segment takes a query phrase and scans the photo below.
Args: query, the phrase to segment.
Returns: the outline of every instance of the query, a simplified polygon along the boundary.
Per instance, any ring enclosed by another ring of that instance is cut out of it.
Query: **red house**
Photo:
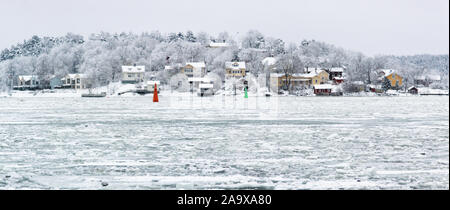
[[[331,94],[333,87],[333,86],[328,84],[324,84],[322,85],[315,85],[314,88],[314,94],[317,95],[327,96],[331,95]]]

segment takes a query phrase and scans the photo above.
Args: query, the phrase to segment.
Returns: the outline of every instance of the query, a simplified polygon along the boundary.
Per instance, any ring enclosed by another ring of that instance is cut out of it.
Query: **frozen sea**
[[[0,98],[0,189],[334,189],[449,189],[449,96],[405,97],[266,97],[217,96],[208,98],[160,95],[160,103],[152,103],[152,96],[96,98],[66,97],[32,97],[20,98],[8,97]]]

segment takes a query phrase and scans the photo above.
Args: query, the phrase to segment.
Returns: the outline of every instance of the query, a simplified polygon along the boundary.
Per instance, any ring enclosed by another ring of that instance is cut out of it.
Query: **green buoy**
[[[245,91],[245,98],[248,98],[248,94],[246,86],[244,89]]]

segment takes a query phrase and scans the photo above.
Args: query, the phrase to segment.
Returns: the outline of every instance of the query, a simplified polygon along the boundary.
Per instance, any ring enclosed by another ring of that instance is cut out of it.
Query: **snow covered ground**
[[[170,94],[167,90],[159,96],[160,103],[152,103],[152,96],[92,98],[70,97],[0,97],[0,189],[449,189],[449,96],[403,97],[266,97],[218,96],[202,98],[185,94]]]

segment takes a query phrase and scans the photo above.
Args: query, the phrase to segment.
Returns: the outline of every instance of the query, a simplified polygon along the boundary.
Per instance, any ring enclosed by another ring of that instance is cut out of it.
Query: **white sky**
[[[163,33],[180,31],[185,32],[189,29],[195,32],[205,31],[211,34],[217,34],[222,31],[227,31],[233,35],[241,35],[254,28],[266,35],[281,38],[288,42],[299,42],[304,39],[313,39],[329,43],[352,50],[360,51],[368,55],[383,54],[408,55],[425,53],[436,54],[449,54],[449,0],[269,0],[120,0],[0,0],[0,49],[5,48],[29,38],[35,34],[42,36],[54,36],[63,35],[69,32],[85,35],[102,31],[111,32],[139,32],[158,30]]]

